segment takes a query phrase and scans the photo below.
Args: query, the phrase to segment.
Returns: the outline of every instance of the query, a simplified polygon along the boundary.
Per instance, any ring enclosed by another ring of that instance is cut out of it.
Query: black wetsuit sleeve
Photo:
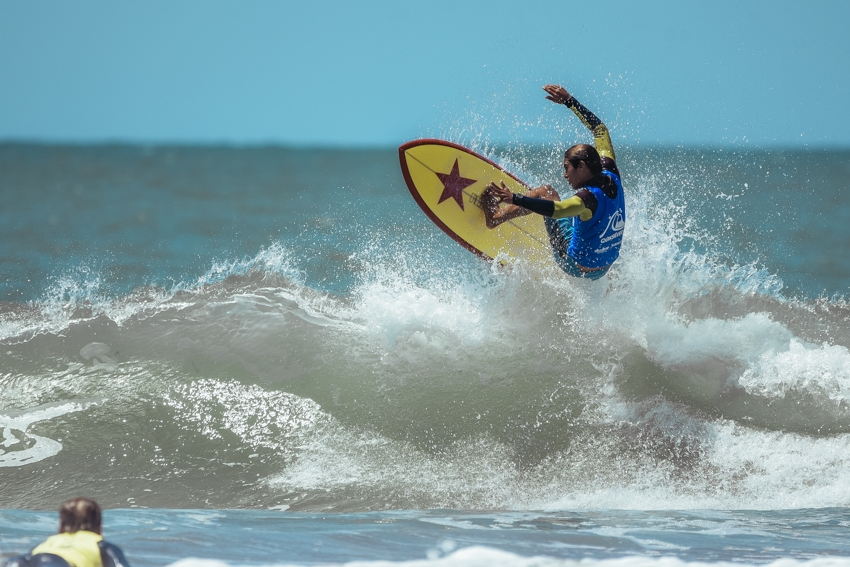
[[[573,96],[566,104],[585,125],[588,129],[592,131],[599,126],[603,124],[601,120],[591,111],[574,98]]]
[[[512,202],[513,204],[524,208],[538,214],[549,217],[553,217],[555,210],[554,201],[529,197],[514,193]]]
[[[40,553],[35,555],[27,554],[11,558],[5,565],[5,567],[71,567],[67,561],[58,555],[47,553]]]
[[[600,155],[603,159],[608,158],[612,164],[616,159],[614,150],[607,127],[596,115],[572,97],[566,104],[570,109],[592,133],[594,137],[594,145]],[[610,170],[605,165],[603,160],[603,167]]]
[[[121,549],[115,545],[102,540],[98,544],[100,550],[103,567],[130,567],[129,563],[126,559]]]
[[[26,554],[9,558],[4,564],[3,562],[3,567],[29,567],[32,555]]]

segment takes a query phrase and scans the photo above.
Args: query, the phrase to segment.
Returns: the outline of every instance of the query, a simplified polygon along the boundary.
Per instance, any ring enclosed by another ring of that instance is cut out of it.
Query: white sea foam
[[[18,467],[35,463],[54,456],[62,450],[63,445],[58,441],[28,431],[32,424],[56,418],[70,413],[83,411],[97,402],[91,401],[80,401],[76,402],[53,403],[16,411],[8,411],[0,415],[0,429],[2,433],[0,437],[0,467]]]
[[[785,345],[762,353],[742,375],[738,380],[738,384],[748,391],[762,396],[781,398],[793,391],[804,392],[822,399],[826,402],[831,401],[837,406],[847,406],[850,402],[850,351],[844,346],[827,344],[813,345],[792,337]]]
[[[237,435],[245,445],[254,448],[264,447],[282,451],[292,444],[293,436],[297,439],[303,437],[305,429],[309,430],[328,419],[315,402],[291,394],[267,391],[255,385],[247,386],[232,382],[221,382],[207,379],[195,381],[187,385],[178,385],[164,396],[164,402],[178,411],[180,419],[210,439],[222,439],[222,431],[228,431]]]
[[[479,342],[487,330],[484,324],[486,320],[485,306],[480,297],[472,297],[464,292],[463,286],[456,286],[449,282],[433,287],[418,286],[400,278],[390,281],[370,282],[358,290],[359,299],[356,305],[357,315],[367,329],[381,337],[389,347],[401,338],[428,336],[432,341],[439,332],[446,332],[471,344]]]
[[[442,556],[437,549],[432,557],[417,560],[399,561],[355,561],[343,563],[325,563],[326,566],[355,567],[552,567],[736,567],[751,565],[758,565],[766,567],[847,567],[850,563],[850,558],[842,557],[823,557],[809,560],[781,559],[767,563],[686,561],[673,557],[630,556],[613,559],[589,559],[573,560],[542,556],[528,557],[484,546],[465,547]],[[174,563],[169,567],[227,567],[231,565],[237,565],[209,559],[184,559]],[[273,565],[281,567],[296,567],[295,563],[282,562]]]

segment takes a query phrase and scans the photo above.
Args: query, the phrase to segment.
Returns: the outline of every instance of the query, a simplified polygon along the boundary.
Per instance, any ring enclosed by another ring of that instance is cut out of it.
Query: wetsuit
[[[130,567],[120,548],[103,540],[101,535],[83,529],[73,533],[61,533],[50,537],[41,544],[37,546],[28,554],[12,558],[7,562],[6,567]]]
[[[595,115],[572,97],[567,105],[594,135],[594,145],[601,157],[602,171],[574,194],[582,202],[578,205],[573,198],[560,201],[532,198],[515,194],[512,202],[516,205],[547,217],[544,221],[557,263],[569,275],[596,280],[604,276],[619,254],[626,217],[623,190],[613,148],[607,128]]]

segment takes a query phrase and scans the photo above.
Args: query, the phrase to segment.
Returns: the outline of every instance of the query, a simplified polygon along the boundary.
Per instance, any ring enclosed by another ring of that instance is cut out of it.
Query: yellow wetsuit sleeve
[[[554,202],[554,212],[551,218],[563,218],[579,216],[583,220],[589,220],[592,214],[589,208],[588,210],[579,196],[573,196],[564,200]],[[582,216],[586,211],[586,215]]]
[[[615,153],[608,129],[601,121],[598,117],[580,103],[574,97],[566,104],[588,129],[593,133],[594,139],[594,145],[601,157],[607,157],[616,161]]]

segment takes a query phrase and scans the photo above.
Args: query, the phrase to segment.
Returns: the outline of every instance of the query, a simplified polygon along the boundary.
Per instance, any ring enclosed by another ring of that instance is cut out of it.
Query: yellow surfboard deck
[[[492,229],[486,227],[480,196],[490,182],[503,182],[513,193],[526,193],[530,187],[493,162],[469,149],[450,142],[434,139],[422,139],[406,143],[399,148],[401,168],[411,194],[428,217],[449,236],[472,252],[490,261],[500,253],[514,259],[522,258],[535,263],[551,263],[551,249],[541,216],[532,214],[510,220]]]

